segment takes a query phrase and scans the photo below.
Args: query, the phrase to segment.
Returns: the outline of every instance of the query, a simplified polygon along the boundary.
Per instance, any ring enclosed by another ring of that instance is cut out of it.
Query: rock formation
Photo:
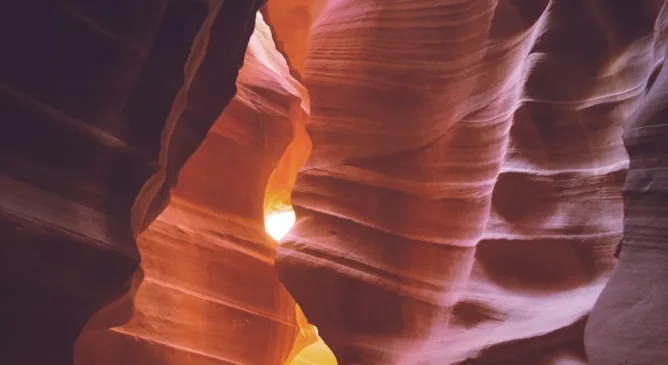
[[[622,142],[622,127],[643,100],[652,71],[663,58],[663,37],[654,27],[662,2],[520,1],[327,1],[312,28],[303,81],[311,94],[311,116],[308,127],[314,151],[295,184],[293,199],[298,222],[278,249],[277,266],[280,278],[336,355],[340,365],[458,364],[586,364],[582,343],[583,324],[614,264],[613,251],[622,234],[622,186],[628,161]]]
[[[132,314],[132,296],[143,275],[135,239],[165,207],[181,166],[197,147],[236,91],[235,84],[260,1],[235,0],[227,1],[112,1],[40,0],[0,4],[0,42],[3,52],[0,63],[0,207],[2,244],[0,248],[0,286],[4,295],[0,305],[0,322],[3,333],[0,349],[3,364],[72,364],[74,342],[84,325],[100,308],[115,302],[98,316],[95,326],[122,325]]]
[[[585,343],[590,365],[624,364],[651,365],[668,363],[668,315],[665,310],[668,297],[665,283],[668,272],[666,245],[668,241],[668,134],[667,116],[668,74],[660,70],[666,70],[666,47],[657,47],[656,53],[662,57],[662,62],[656,70],[648,92],[639,109],[625,125],[624,140],[630,159],[629,171],[624,186],[624,237],[618,262],[587,323]],[[660,27],[662,33],[667,29]]]
[[[668,76],[659,72],[666,56],[666,5],[663,0],[271,0],[257,13],[262,1],[220,0],[41,0],[0,6],[0,43],[6,52],[0,64],[0,129],[0,233],[5,239],[0,252],[1,283],[0,326],[9,340],[0,345],[3,364],[151,365],[331,365],[319,332],[341,365],[564,365],[667,364],[663,307],[668,299],[662,287],[666,172],[663,117]],[[294,206],[296,225],[278,245],[264,232],[264,216]],[[613,254],[623,236],[619,265]]]
[[[84,331],[77,344],[77,364],[175,364],[241,364],[248,365],[281,364],[287,360],[298,332],[295,303],[279,282],[273,266],[275,243],[264,231],[264,199],[268,180],[292,139],[292,119],[303,107],[300,86],[292,77],[282,55],[276,51],[269,28],[259,16],[237,83],[238,93],[212,127],[205,141],[183,168],[168,208],[138,241],[146,278],[137,296],[135,314],[128,325],[106,331]],[[313,341],[313,335],[302,339],[301,347]]]

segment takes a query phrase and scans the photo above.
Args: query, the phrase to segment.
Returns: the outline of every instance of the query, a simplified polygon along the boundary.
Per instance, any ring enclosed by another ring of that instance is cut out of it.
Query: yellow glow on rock
[[[322,339],[318,338],[316,342],[306,347],[291,361],[290,365],[337,365],[337,361],[330,349],[327,346]]]
[[[329,348],[321,338],[317,335],[317,328],[309,324],[298,306],[296,306],[296,312],[298,323],[302,332],[296,340],[295,347],[286,365],[338,365],[337,360]],[[278,241],[288,233],[296,221],[296,216],[294,210],[290,209],[276,211],[266,214],[265,219],[265,227],[266,231],[274,240]],[[296,351],[300,351],[295,355]]]
[[[288,211],[277,212],[268,214],[265,218],[265,228],[268,234],[277,241],[287,234],[297,219],[293,210],[286,210]]]

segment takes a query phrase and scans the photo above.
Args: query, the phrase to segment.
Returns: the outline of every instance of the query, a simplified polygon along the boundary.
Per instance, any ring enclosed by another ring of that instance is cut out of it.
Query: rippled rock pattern
[[[0,343],[2,364],[111,365],[294,365],[310,362],[296,353],[317,339],[314,323],[341,365],[599,365],[668,363],[665,323],[666,169],[665,97],[666,3],[654,0],[272,0],[257,13],[261,0],[41,0],[0,5],[0,117],[0,290],[0,327],[8,340]],[[277,247],[262,228],[265,213],[293,204],[298,222]],[[623,237],[619,264],[613,255]]]
[[[74,342],[84,325],[97,311],[111,303],[89,325],[103,327],[122,324],[132,316],[132,297],[143,277],[136,238],[166,206],[170,191],[185,160],[193,153],[236,91],[235,83],[260,1],[165,1],[161,0],[125,1],[40,0],[4,2],[0,7],[0,119],[0,285],[0,326],[3,332],[0,350],[2,364],[72,364]]]
[[[647,365],[668,363],[668,316],[665,309],[668,298],[666,287],[666,276],[668,272],[668,203],[668,131],[667,116],[668,74],[662,70],[666,70],[665,46],[657,50],[663,57],[663,62],[655,71],[650,90],[638,111],[624,126],[624,141],[630,157],[629,171],[624,186],[624,237],[618,263],[602,294],[598,299],[587,324],[585,335],[585,344],[591,365],[624,364]]]
[[[249,43],[244,65],[239,74],[237,94],[212,127],[205,141],[183,168],[168,208],[138,241],[146,278],[137,294],[135,314],[128,325],[104,331],[94,330],[84,331],[77,345],[77,365],[125,364],[252,365],[282,364],[295,355],[290,353],[297,338],[297,350],[314,340],[313,335],[305,337],[301,335],[294,301],[280,283],[274,269],[275,242],[264,231],[264,200],[269,178],[293,138],[293,116],[303,107],[300,84],[291,77],[283,56],[274,47],[271,31],[260,16]]]
[[[613,250],[622,236],[622,190],[628,159],[622,141],[623,125],[643,102],[653,70],[664,58],[660,1],[326,1],[312,27],[303,80],[311,95],[311,116],[307,129],[314,145],[311,157],[299,175],[292,195],[298,223],[279,247],[277,261],[278,275],[343,365],[540,364],[586,364],[582,338],[584,323],[614,264]]]

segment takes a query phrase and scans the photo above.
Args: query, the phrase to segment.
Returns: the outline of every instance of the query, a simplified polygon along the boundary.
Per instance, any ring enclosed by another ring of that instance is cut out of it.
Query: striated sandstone
[[[666,48],[663,42],[655,51],[661,58],[648,85],[648,91],[638,110],[624,125],[624,141],[630,160],[628,175],[624,184],[624,236],[618,262],[605,288],[598,299],[587,324],[585,335],[585,343],[590,365],[612,365],[623,364],[648,365],[668,363],[668,316],[664,308],[668,302],[668,292],[665,287],[668,259],[666,251],[668,244],[668,195],[668,127],[666,123],[668,83],[668,74],[663,71],[666,63]],[[666,28],[661,23],[658,29],[664,38]]]
[[[115,302],[95,317],[92,326],[103,327],[122,324],[132,316],[132,296],[143,278],[136,238],[164,208],[183,162],[196,150],[210,127],[235,93],[235,82],[260,1],[208,2],[196,0],[172,1],[62,1],[40,0],[27,2],[19,1],[0,4],[0,44],[3,50],[0,65],[0,232],[4,241],[0,247],[0,327],[4,331],[0,349],[2,364],[72,364],[74,342],[87,321],[106,305]]]
[[[187,364],[192,365],[227,364],[250,365],[283,364],[307,345],[315,341],[315,333],[301,333],[296,304],[280,283],[274,269],[275,242],[267,235],[264,228],[265,194],[277,194],[267,186],[270,176],[293,140],[295,117],[305,113],[301,87],[291,76],[283,56],[275,50],[270,29],[259,15],[237,83],[237,94],[211,128],[206,139],[183,168],[168,207],[139,239],[145,279],[137,294],[135,314],[127,325],[103,331],[92,329],[83,333],[78,343],[76,364]]]
[[[277,265],[279,276],[343,365],[364,364],[585,364],[582,327],[614,264],[613,251],[622,234],[622,188],[628,161],[622,142],[622,127],[643,101],[651,73],[661,59],[663,39],[654,28],[662,2],[472,1],[327,1],[312,26],[303,80],[311,95],[311,116],[307,129],[314,145],[310,159],[298,175],[292,200],[298,218],[294,228],[278,248]]]
[[[665,141],[664,124],[666,3],[661,0],[611,1],[530,0],[270,0],[255,20],[260,1],[177,0],[117,1],[41,1],[0,7],[0,38],[5,52],[0,69],[0,115],[8,121],[0,129],[0,231],[7,243],[0,250],[1,284],[0,324],[10,341],[0,344],[3,364],[72,364],[72,344],[87,323],[76,345],[75,364],[329,365],[335,363],[318,334],[327,342],[341,365],[443,365],[447,364],[590,365],[667,363],[663,279],[665,271]],[[293,205],[297,225],[278,245],[265,234],[265,216]],[[619,263],[612,255],[623,236]]]

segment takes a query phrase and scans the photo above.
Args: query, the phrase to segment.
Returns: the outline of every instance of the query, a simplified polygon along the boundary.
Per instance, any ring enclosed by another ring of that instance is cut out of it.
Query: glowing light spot
[[[319,337],[317,328],[309,324],[299,306],[295,306],[297,321],[302,331],[294,345],[293,351],[299,351],[292,359],[288,365],[338,365],[337,361],[334,355],[324,341]],[[265,230],[274,240],[278,241],[288,233],[296,221],[296,216],[294,210],[290,209],[272,212],[265,215]],[[301,348],[304,344],[309,344],[305,347]],[[300,322],[300,317],[304,322]]]
[[[306,347],[298,354],[290,364],[291,365],[337,365],[337,360],[327,345],[319,338],[315,343]]]
[[[277,212],[268,214],[265,218],[265,228],[268,234],[277,241],[287,234],[297,219],[293,210],[286,210],[288,211]]]

